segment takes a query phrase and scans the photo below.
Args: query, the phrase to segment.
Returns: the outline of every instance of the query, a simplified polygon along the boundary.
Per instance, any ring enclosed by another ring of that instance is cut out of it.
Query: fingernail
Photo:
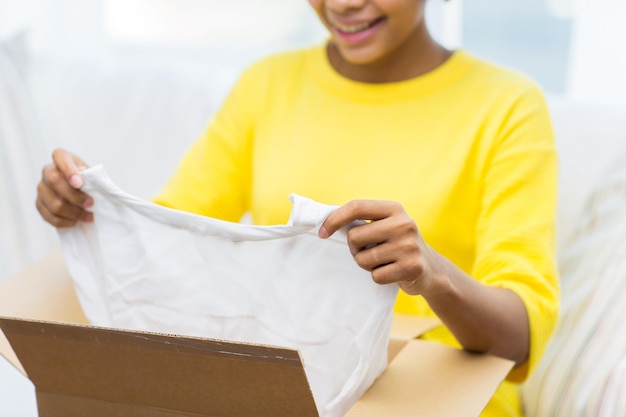
[[[83,217],[83,221],[86,222],[92,222],[93,220],[93,213],[88,213]]]
[[[75,174],[71,176],[69,182],[71,186],[75,188],[79,188],[83,185],[83,181],[81,176],[77,174]]]
[[[327,238],[329,235],[325,227],[322,225],[319,230],[318,232],[318,236],[323,239]]]
[[[83,202],[82,207],[84,208],[88,208],[93,206],[94,202],[92,198],[90,197],[89,197]]]

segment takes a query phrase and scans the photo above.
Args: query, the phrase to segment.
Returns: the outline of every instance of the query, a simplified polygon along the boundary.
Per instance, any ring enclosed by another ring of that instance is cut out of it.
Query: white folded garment
[[[94,198],[94,222],[59,230],[63,252],[85,314],[93,324],[137,330],[154,331],[281,346],[299,349],[320,415],[326,417],[342,416],[374,381],[386,366],[392,311],[398,289],[397,285],[376,285],[368,273],[356,265],[347,247],[345,229],[326,239],[319,239],[316,232],[324,220],[335,208],[295,195],[291,197],[294,207],[288,224],[277,226],[254,226],[227,222],[165,208],[136,198],[122,191],[110,180],[101,165],[85,170],[83,190]]]

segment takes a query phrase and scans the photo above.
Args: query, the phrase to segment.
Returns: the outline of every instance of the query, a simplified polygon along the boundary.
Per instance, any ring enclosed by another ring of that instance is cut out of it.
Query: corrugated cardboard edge
[[[77,298],[74,288],[63,259],[62,253],[59,249],[5,281],[0,283],[0,316],[56,321],[83,324],[87,323]],[[0,331],[0,355],[4,356],[10,363],[22,373],[26,375],[25,371],[3,333]]]
[[[299,352],[293,349],[203,338],[123,330],[91,326],[20,319],[0,318],[0,326],[15,349],[36,388],[40,415],[75,417],[110,417],[111,412],[152,415],[152,411],[178,416],[187,415],[231,417],[249,416],[268,417],[286,415],[318,417],[317,411]]]
[[[348,413],[344,417],[378,417],[382,416],[405,417],[426,416],[447,417],[478,416],[513,366],[514,362],[489,355],[478,355],[450,347],[420,340],[408,341],[381,376]],[[416,396],[422,400],[416,401]]]

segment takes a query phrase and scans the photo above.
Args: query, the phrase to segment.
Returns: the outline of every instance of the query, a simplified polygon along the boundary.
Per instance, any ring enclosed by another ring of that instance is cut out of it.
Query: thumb
[[[80,173],[87,168],[87,165],[77,156],[62,149],[56,149],[53,153],[53,160],[56,166],[66,179],[67,182],[74,188],[79,189],[83,184],[83,180]]]

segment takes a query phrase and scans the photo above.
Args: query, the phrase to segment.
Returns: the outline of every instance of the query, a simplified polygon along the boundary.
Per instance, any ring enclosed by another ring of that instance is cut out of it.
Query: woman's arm
[[[415,223],[407,214],[399,203],[382,201],[359,200],[350,202],[334,211],[320,228],[319,236],[325,238],[355,220],[367,220],[365,224],[353,227],[348,231],[348,244],[357,264],[371,273],[374,281],[380,284],[398,283],[405,292],[412,295],[422,295],[433,310],[450,330],[465,349],[477,352],[486,352],[513,360],[518,366],[528,358],[530,331],[526,308],[518,295],[509,289],[488,286],[472,278],[426,244]]]

